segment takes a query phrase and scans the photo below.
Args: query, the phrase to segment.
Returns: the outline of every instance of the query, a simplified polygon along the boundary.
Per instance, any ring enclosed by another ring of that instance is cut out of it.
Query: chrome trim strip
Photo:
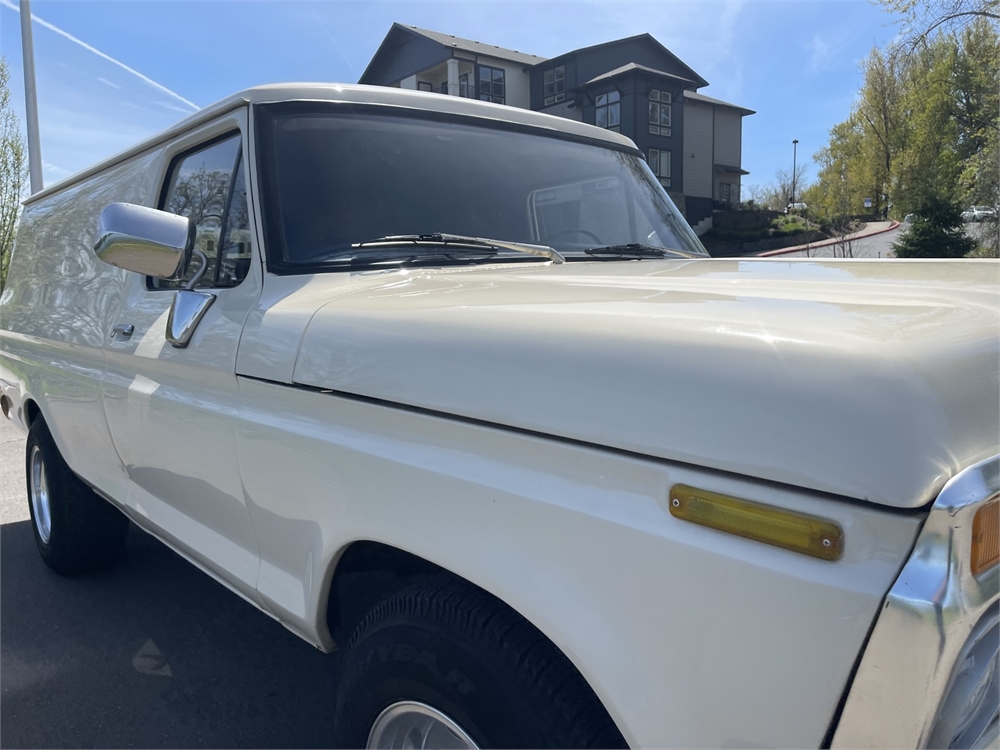
[[[924,748],[929,741],[961,651],[988,607],[1000,598],[1000,566],[995,566],[975,578],[970,571],[972,519],[981,505],[1000,494],[1000,455],[966,468],[946,484],[933,505],[909,559],[886,598],[855,677],[832,741],[831,748]]]
[[[98,173],[136,156],[163,146],[170,141],[218,117],[248,106],[250,100],[245,96],[239,94],[197,111],[165,130],[147,139],[61,180],[31,195],[22,202],[25,207],[56,193],[73,186]]]

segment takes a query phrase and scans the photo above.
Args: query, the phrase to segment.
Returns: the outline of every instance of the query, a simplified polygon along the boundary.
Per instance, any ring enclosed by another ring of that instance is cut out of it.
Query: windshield
[[[268,196],[265,223],[269,259],[280,273],[324,269],[340,253],[352,251],[354,257],[372,251],[362,245],[392,235],[451,234],[552,247],[570,260],[595,260],[586,251],[609,246],[642,245],[687,254],[707,254],[639,154],[529,131],[498,127],[488,121],[378,112],[365,108],[296,103],[260,107],[261,180]],[[534,258],[504,249],[487,260],[530,261]],[[486,262],[485,255],[464,254],[449,259],[456,262]],[[409,245],[399,251],[413,258],[414,249]],[[441,263],[440,251],[427,258]],[[635,254],[622,254],[617,259],[633,259]]]

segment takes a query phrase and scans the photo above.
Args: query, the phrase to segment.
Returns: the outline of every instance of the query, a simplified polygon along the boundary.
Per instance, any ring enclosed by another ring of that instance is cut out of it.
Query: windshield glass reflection
[[[384,236],[444,233],[551,246],[568,257],[589,260],[586,249],[633,243],[688,254],[707,255],[639,154],[547,135],[501,128],[488,122],[461,121],[330,108],[317,104],[304,111],[301,105],[263,107],[264,180],[273,190],[267,224],[269,250],[285,268],[321,265],[332,254]],[[505,250],[496,257],[527,258]]]

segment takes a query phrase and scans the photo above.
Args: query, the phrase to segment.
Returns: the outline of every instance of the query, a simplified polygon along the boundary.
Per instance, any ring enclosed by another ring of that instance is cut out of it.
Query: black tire
[[[401,590],[374,608],[356,629],[345,654],[335,719],[336,747],[365,747],[373,724],[386,708],[403,700],[426,704],[446,715],[470,736],[479,747],[535,748],[550,747],[627,747],[622,737],[594,693],[565,656],[529,622],[491,595],[462,582],[445,579]]]
[[[61,455],[43,418],[39,417],[30,426],[26,446],[26,475],[29,508],[36,545],[43,560],[50,568],[61,575],[74,576],[107,568],[117,562],[123,552],[130,522],[123,514],[88,487],[69,467]],[[42,533],[32,494],[40,486],[39,477],[33,477],[36,450],[41,460],[40,472],[44,474],[45,486],[48,496],[49,522],[46,535]]]

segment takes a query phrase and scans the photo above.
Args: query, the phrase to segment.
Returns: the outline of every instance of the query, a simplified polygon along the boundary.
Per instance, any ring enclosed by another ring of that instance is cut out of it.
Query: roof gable
[[[440,44],[423,36],[415,34],[407,27],[394,22],[373,56],[358,82],[362,84],[391,85],[418,71],[439,63],[451,57],[451,51],[446,49]]]
[[[414,26],[403,26],[395,23],[406,30],[434,41],[445,47],[500,59],[507,60],[525,65],[533,65],[545,61],[546,58],[532,54],[504,48],[494,45],[466,39],[443,33],[419,28]]]
[[[742,116],[756,114],[756,112],[747,108],[707,96],[697,92],[687,91],[683,94],[685,98],[694,101],[709,104],[715,106],[739,110]]]
[[[456,51],[508,61],[524,66],[531,66],[546,61],[544,57],[505,48],[396,22],[391,27],[359,79],[359,83],[385,85],[394,83],[424,67],[436,64],[453,56]]]
[[[638,64],[631,62],[620,67],[597,76],[586,82],[582,85],[587,86],[603,81],[612,79],[633,72],[642,72],[661,77],[672,79],[679,83],[686,85],[693,85],[695,82],[693,80]]]
[[[607,42],[571,51],[546,61],[546,67],[559,63],[570,57],[575,57],[580,71],[580,82],[588,81],[612,69],[616,69],[631,63],[689,80],[694,88],[707,86],[708,82],[648,33],[633,36]]]

